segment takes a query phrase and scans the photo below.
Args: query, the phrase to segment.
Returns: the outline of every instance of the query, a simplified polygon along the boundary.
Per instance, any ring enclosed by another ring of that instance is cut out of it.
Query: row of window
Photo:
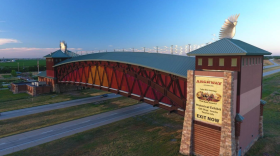
[[[261,62],[262,60],[260,57],[258,58],[243,58],[242,61],[242,66],[248,65],[261,64],[263,63]]]
[[[61,61],[61,59],[55,59],[54,58],[55,62]],[[53,62],[53,59],[47,59],[47,61],[52,62]]]
[[[231,65],[232,67],[236,67],[237,65],[237,58],[231,58]],[[219,66],[222,66],[220,67],[224,66],[224,58],[219,58]],[[213,66],[213,58],[208,58],[208,66]],[[202,66],[202,58],[198,58],[198,65],[201,66]]]
[[[260,57],[258,58],[243,58],[242,61],[242,66],[248,65],[261,64],[262,59]],[[231,66],[233,67],[237,67],[237,58],[231,58]],[[224,66],[224,58],[219,58],[219,65],[220,67]],[[208,58],[208,66],[213,66],[213,58]],[[198,58],[198,65],[201,66],[202,66],[202,58]]]

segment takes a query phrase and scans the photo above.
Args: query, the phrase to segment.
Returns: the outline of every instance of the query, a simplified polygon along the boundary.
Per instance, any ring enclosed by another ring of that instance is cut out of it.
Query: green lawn
[[[121,98],[117,98],[99,102],[86,104],[59,109],[49,111],[40,113],[23,116],[5,120],[0,120],[0,127],[2,127],[0,130],[0,138],[3,137],[20,133],[53,125],[69,121],[85,117],[121,108],[136,104],[139,102],[130,98],[123,97],[119,97]]]
[[[18,156],[41,155],[41,154],[58,156],[63,155],[77,155],[81,156],[96,155],[100,155],[105,156],[109,155],[126,156],[136,155],[151,156],[178,156],[182,131],[183,119],[181,116],[174,114],[167,115],[167,111],[160,109],[142,116],[137,116],[96,128],[80,133],[66,137],[40,145],[14,153],[9,155]],[[249,156],[258,156],[269,155],[273,156],[280,155],[280,73],[263,78],[263,99],[268,102],[264,109],[264,138],[259,139],[252,147],[246,155]]]
[[[13,76],[9,75],[2,75],[3,78],[11,78]]]
[[[26,93],[13,94],[11,91],[7,90],[0,90],[0,112],[9,111],[13,110],[26,108],[31,107],[48,104],[60,102],[65,101],[82,98],[93,96],[95,96],[107,93],[107,92],[95,89],[85,89],[87,90],[75,91],[59,94],[47,94],[41,95],[34,97]]]
[[[23,66],[23,65],[26,66],[36,66],[37,64],[37,60],[16,60],[16,62],[10,62],[0,63],[0,68],[2,65],[2,67],[6,66],[7,67],[18,67],[18,62],[21,69]],[[40,66],[44,65],[44,66],[46,65],[46,61],[44,58],[43,60],[39,60],[39,64]]]
[[[0,110],[1,113],[1,106],[2,108],[4,104],[2,103],[8,101],[12,101],[22,99],[28,98],[32,97],[32,96],[26,93],[12,94],[14,93],[9,90],[0,90],[0,103],[1,101]]]

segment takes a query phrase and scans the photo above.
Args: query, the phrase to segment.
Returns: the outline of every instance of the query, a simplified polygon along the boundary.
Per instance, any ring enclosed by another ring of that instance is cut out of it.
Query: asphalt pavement
[[[16,110],[4,112],[1,113],[0,120],[3,120],[26,115],[34,114],[47,111],[64,108],[74,106],[95,102],[102,101],[114,98],[121,97],[121,95],[117,95],[112,93],[113,94],[108,94],[108,97],[104,97],[98,96],[91,97],[79,99],[69,101],[61,102],[53,104],[50,104],[39,106]]]
[[[272,60],[274,59],[269,59],[269,61],[274,65],[264,66],[263,65],[263,69],[269,68],[277,66],[278,66],[280,65],[276,63]]]
[[[263,73],[263,77],[264,76],[270,75],[275,73],[280,72],[280,69],[275,69],[277,70],[274,70]]]
[[[25,149],[58,139],[94,128],[114,122],[134,116],[142,114],[158,109],[157,107],[152,107],[151,105],[144,103],[135,105],[116,110],[99,114],[63,123],[52,126],[31,131],[7,137],[0,139],[0,155],[4,155]]]

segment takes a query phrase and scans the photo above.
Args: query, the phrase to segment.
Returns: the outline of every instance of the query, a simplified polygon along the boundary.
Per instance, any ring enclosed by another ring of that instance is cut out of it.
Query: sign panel
[[[223,78],[214,77],[196,76],[195,79],[195,108],[195,120],[200,120],[205,122],[217,124],[221,125],[222,123],[222,111],[223,91]]]

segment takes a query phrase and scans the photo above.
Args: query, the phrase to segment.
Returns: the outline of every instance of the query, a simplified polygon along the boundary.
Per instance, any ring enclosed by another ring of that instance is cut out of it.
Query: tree
[[[15,70],[12,70],[11,73],[12,76],[15,77],[17,76],[15,75],[17,75]]]
[[[1,81],[0,84],[0,88],[4,87],[3,86]]]

